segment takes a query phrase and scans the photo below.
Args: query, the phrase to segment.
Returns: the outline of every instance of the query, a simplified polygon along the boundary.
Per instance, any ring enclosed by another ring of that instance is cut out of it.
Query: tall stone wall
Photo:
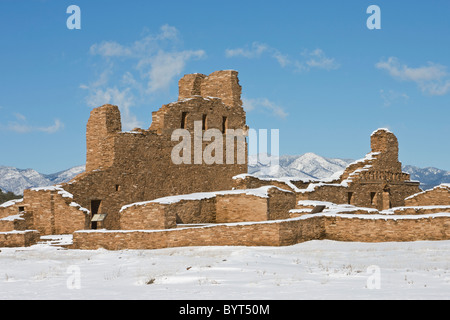
[[[220,71],[207,76],[197,74],[187,75],[180,80],[180,100],[163,106],[152,114],[153,120],[149,130],[138,129],[128,132],[121,132],[120,113],[117,106],[105,105],[93,110],[87,126],[87,157],[86,172],[76,177],[70,182],[63,185],[64,189],[73,194],[75,201],[93,212],[107,214],[104,225],[108,229],[118,229],[120,224],[118,211],[126,204],[151,200],[167,196],[209,191],[227,190],[232,188],[232,176],[247,172],[247,154],[245,114],[240,98],[241,88],[235,71]],[[176,129],[185,129],[190,136],[178,136],[172,142],[172,135]],[[206,129],[215,129],[218,134],[211,138],[204,136]],[[231,129],[235,130],[232,144],[226,144],[227,138],[231,136]],[[176,159],[182,159],[181,163],[174,163],[172,156],[175,151]],[[207,161],[206,155],[212,155],[212,161]],[[220,137],[223,143],[216,141]]]
[[[419,187],[420,183],[415,181],[410,181],[409,174],[402,172],[401,163],[398,159],[398,141],[394,134],[386,129],[379,129],[371,134],[371,151],[362,159],[349,164],[339,179],[333,183],[311,183],[306,189],[302,190],[298,193],[298,200],[315,200],[333,202],[339,204],[351,204],[357,206],[372,208],[382,210],[405,205],[405,198],[421,191]]]
[[[233,70],[224,70],[222,71],[217,71],[212,73],[208,76],[201,74],[195,74],[185,75],[179,82],[179,100],[189,98],[196,95],[206,97],[218,97],[227,105],[233,107],[242,107],[241,94],[242,89],[239,83],[238,76],[238,72]]]
[[[147,230],[168,229],[176,227],[176,213],[168,210],[168,207],[157,203],[148,203],[148,204],[133,206],[121,211],[120,228],[124,230],[142,229]]]
[[[86,171],[90,171],[98,169],[105,168],[112,166],[114,162],[114,133],[121,131],[121,119],[119,110],[117,106],[109,105],[105,105],[101,108],[96,108],[92,110],[86,129],[86,143],[87,147],[86,160]]]

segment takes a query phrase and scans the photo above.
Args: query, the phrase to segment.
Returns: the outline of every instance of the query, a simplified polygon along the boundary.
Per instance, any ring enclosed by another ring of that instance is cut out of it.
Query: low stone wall
[[[2,204],[0,204],[0,219],[10,216],[18,214],[20,212],[19,208],[24,206],[22,202],[23,202],[23,199],[14,199],[16,200],[11,200],[6,202]]]
[[[27,223],[24,217],[24,213],[20,214],[19,214],[3,218],[0,219],[0,232],[7,232],[15,230],[26,230],[27,228]]]
[[[182,224],[226,223],[237,222],[263,221],[289,218],[289,210],[295,207],[295,196],[293,192],[280,189],[274,186],[266,186],[256,189],[244,189],[191,194],[166,197],[144,202],[136,203],[124,206],[120,211],[120,230],[132,230],[140,229],[148,230],[176,228],[176,223]]]
[[[237,222],[260,221],[265,221],[269,219],[268,199],[244,194],[234,194],[236,195],[217,196],[216,201],[216,222],[219,223]]]
[[[72,195],[56,185],[55,187],[49,187],[28,189],[24,191],[24,203],[27,212],[30,216],[30,228],[38,230],[42,235],[59,234],[68,234],[77,230],[90,228],[90,215],[88,210],[81,207],[77,203],[73,202]]]
[[[392,241],[441,240],[450,240],[450,215],[446,213],[441,213],[417,216],[377,215],[372,214],[367,215],[322,213],[320,214],[311,214],[292,219],[245,223],[222,224],[200,227],[183,228],[167,230],[141,230],[119,231],[96,230],[88,231],[76,231],[73,236],[73,248],[80,249],[93,249],[104,248],[110,250],[133,249],[151,249],[188,246],[285,246],[311,240],[327,239],[341,241],[377,242]]]
[[[125,209],[120,213],[120,227],[124,230],[131,230],[136,229],[136,226],[140,226],[140,228],[149,230],[160,229],[168,229],[176,227],[176,214],[173,212],[168,212],[170,208],[158,203],[147,203],[140,205],[132,206]]]
[[[93,231],[78,231],[73,234],[73,248],[80,249],[93,249],[104,248],[110,250],[135,249],[153,249],[173,247],[194,246],[276,246],[280,245],[279,228],[278,224],[256,224],[218,225],[203,227],[182,228],[169,230],[161,230],[109,231],[105,230]]]
[[[342,216],[326,217],[324,222],[325,234],[326,239],[341,241],[374,242],[405,241],[434,240],[450,240],[450,216],[447,214],[431,214],[420,216],[402,216],[380,217],[372,219],[368,218],[364,219],[351,217],[343,215]]]
[[[383,211],[387,213],[391,212],[392,214],[399,215],[421,215],[428,214],[445,212],[450,213],[450,205],[441,205],[437,206],[427,206],[405,207],[398,207]]]
[[[38,231],[34,230],[27,230],[25,231],[20,231],[0,232],[0,247],[23,247],[30,246],[36,243],[40,239],[40,235]]]
[[[427,206],[442,205],[446,205],[450,206],[450,184],[442,184],[432,189],[413,195],[405,199],[405,206]]]

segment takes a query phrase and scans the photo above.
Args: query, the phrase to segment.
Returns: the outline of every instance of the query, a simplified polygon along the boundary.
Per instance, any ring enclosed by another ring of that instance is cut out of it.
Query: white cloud
[[[132,53],[131,49],[123,46],[116,42],[112,41],[104,41],[99,44],[95,44],[90,47],[90,54],[95,55],[100,55],[104,57],[111,57],[130,56]]]
[[[253,99],[243,98],[243,107],[246,112],[255,111],[269,112],[270,114],[278,117],[284,119],[288,116],[288,113],[280,106],[266,98],[261,98]]]
[[[317,48],[316,50],[310,51],[304,50],[303,54],[307,59],[305,62],[306,65],[311,68],[317,68],[327,70],[333,70],[339,68],[340,65],[336,62],[334,58],[330,58],[326,56],[322,49]]]
[[[405,103],[409,100],[409,96],[407,94],[394,91],[395,90],[390,90],[386,91],[382,89],[380,91],[380,95],[383,101],[383,105],[387,107],[393,104],[394,103]]]
[[[39,131],[49,133],[54,133],[58,131],[63,128],[64,128],[64,124],[58,119],[55,119],[54,121],[54,125],[53,125],[46,127],[37,127],[36,130]]]
[[[90,54],[101,57],[106,65],[96,80],[88,84],[81,84],[79,87],[88,91],[87,102],[90,107],[97,107],[107,103],[118,105],[121,111],[124,130],[132,129],[143,125],[133,114],[131,108],[146,100],[154,93],[167,90],[175,79],[180,77],[188,62],[192,60],[204,58],[207,54],[202,50],[185,50],[179,48],[181,43],[179,32],[175,27],[166,24],[161,27],[158,33],[147,35],[127,45],[112,41],[105,41],[94,44],[90,47]],[[118,70],[122,70],[118,76]]]
[[[145,67],[143,66],[149,63],[150,67],[146,74],[148,79],[147,91],[154,92],[168,88],[173,79],[180,76],[185,67],[187,62],[191,59],[198,59],[205,56],[205,52],[202,50],[193,51],[187,50],[186,51],[174,52],[168,52],[160,51],[154,56],[148,59],[144,64],[140,64],[141,69]]]
[[[253,42],[250,48],[242,48],[230,49],[226,49],[225,53],[226,57],[231,57],[242,56],[246,58],[256,58],[261,56],[261,54],[271,49],[266,44],[262,44],[257,42]]]
[[[380,61],[375,66],[379,69],[385,70],[394,78],[404,81],[408,81],[416,83],[421,90],[431,95],[443,95],[450,92],[450,83],[449,74],[447,71],[447,67],[442,65],[430,62],[425,66],[413,68],[399,62],[398,58],[394,57],[390,57],[385,61]]]
[[[36,132],[44,132],[50,134],[56,133],[57,132],[64,128],[64,124],[58,119],[54,119],[54,124],[49,126],[44,127],[40,126],[34,126],[29,124],[25,116],[19,113],[13,113],[16,119],[15,121],[11,121],[6,125],[0,125],[0,129],[4,130],[23,134],[27,133]]]
[[[294,59],[275,48],[270,47],[269,45],[256,42],[253,42],[251,47],[228,49],[225,52],[225,56],[229,58],[236,57],[242,57],[250,59],[258,58],[265,54],[267,54],[278,62],[281,67],[290,67],[297,71],[308,71],[314,68],[326,70],[333,70],[337,69],[341,66],[336,62],[334,58],[327,57],[322,49],[318,48],[314,50],[304,50],[302,54],[301,53],[302,59]]]
[[[120,110],[121,110],[122,124],[124,130],[130,130],[142,126],[142,122],[138,121],[136,116],[132,114],[130,109],[134,104],[135,96],[131,92],[131,88],[126,88],[121,90],[116,87],[109,87],[105,89],[98,88],[94,89],[88,97],[87,102],[90,107],[95,107],[100,106],[104,104],[111,104],[119,106]]]

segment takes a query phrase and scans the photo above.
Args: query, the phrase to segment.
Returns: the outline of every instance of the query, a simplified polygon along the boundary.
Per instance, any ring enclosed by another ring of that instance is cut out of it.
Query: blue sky
[[[238,70],[249,126],[256,129],[280,129],[280,154],[299,154],[313,152],[323,156],[358,159],[370,151],[370,134],[379,127],[387,127],[397,135],[400,145],[400,161],[406,164],[450,170],[450,150],[448,140],[450,136],[450,1],[368,1],[358,0],[336,1],[234,1],[108,1],[104,0],[76,1],[26,1],[0,0],[0,9],[0,164],[24,168],[33,168],[46,174],[85,163],[85,129],[91,108],[107,103],[120,105],[124,130],[136,127],[149,128],[151,121],[151,112],[177,99],[177,80],[185,74],[197,72],[207,74],[217,70],[230,69]],[[81,8],[81,30],[70,30],[66,27],[67,7],[74,4]],[[381,30],[369,30],[366,25],[368,5],[377,4],[381,10]]]

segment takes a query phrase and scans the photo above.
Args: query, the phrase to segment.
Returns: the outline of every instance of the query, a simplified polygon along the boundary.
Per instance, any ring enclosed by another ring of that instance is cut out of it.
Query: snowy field
[[[450,299],[450,241],[427,241],[396,243],[347,243],[324,240],[307,242],[287,247],[194,247],[153,250],[96,251],[68,250],[45,242],[26,248],[0,248],[0,299],[165,299],[227,299],[240,300],[260,299],[265,300],[296,299]],[[70,237],[60,237],[61,241],[70,241]]]

